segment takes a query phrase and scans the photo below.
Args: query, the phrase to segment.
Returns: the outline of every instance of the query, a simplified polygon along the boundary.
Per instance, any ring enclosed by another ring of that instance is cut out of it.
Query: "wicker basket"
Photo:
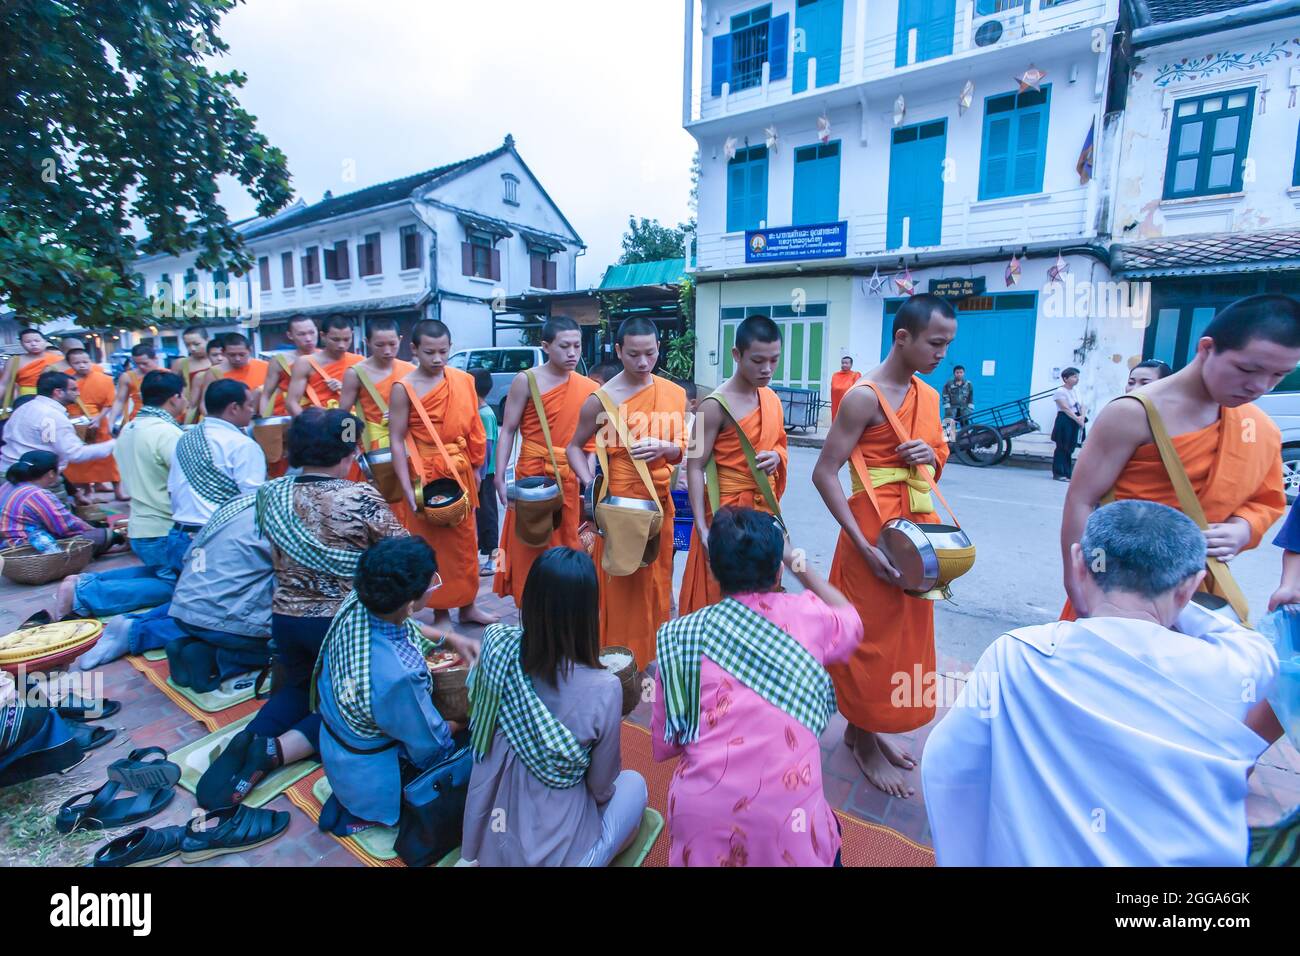
[[[58,540],[60,551],[48,554],[42,553],[30,546],[25,546],[0,550],[0,574],[16,583],[35,585],[49,583],[80,572],[90,563],[93,555],[93,544],[89,539],[77,537]]]
[[[430,671],[433,685],[433,702],[444,720],[467,724],[469,717],[469,694],[467,684],[468,666],[459,661],[451,666],[432,667]]]
[[[601,657],[611,654],[625,654],[631,659],[630,663],[616,671],[610,670],[621,682],[623,695],[622,714],[625,717],[633,711],[640,701],[640,688],[637,681],[637,673],[635,656],[629,648],[621,646],[605,646],[600,648]]]
[[[65,666],[96,643],[104,628],[103,622],[91,619],[59,622],[25,629],[0,637],[0,668],[19,675],[24,671],[45,671]]]

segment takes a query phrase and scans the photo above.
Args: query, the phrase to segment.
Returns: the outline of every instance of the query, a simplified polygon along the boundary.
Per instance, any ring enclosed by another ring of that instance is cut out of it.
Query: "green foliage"
[[[642,217],[639,221],[634,216],[629,218],[629,228],[622,240],[623,252],[618,263],[624,265],[684,257],[686,237],[694,232],[694,223],[683,223],[675,227],[664,226],[657,221]]]
[[[696,334],[692,329],[670,339],[667,354],[664,361],[665,371],[675,379],[686,381],[694,381],[694,372],[696,341]]]
[[[228,49],[216,33],[220,18],[241,0],[6,0],[0,9],[0,210],[0,295],[29,322],[71,315],[85,326],[139,327],[149,323],[149,302],[134,288],[130,268],[138,253],[199,251],[198,267],[244,273],[252,263],[217,197],[217,178],[230,175],[250,192],[263,216],[281,208],[292,197],[284,154],[269,143],[234,95],[247,79],[240,73],[210,71],[204,59]],[[134,220],[148,235],[138,245],[130,230]]]

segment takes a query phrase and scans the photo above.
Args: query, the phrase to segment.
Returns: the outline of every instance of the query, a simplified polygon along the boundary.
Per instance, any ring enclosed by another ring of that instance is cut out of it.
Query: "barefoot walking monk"
[[[900,575],[876,544],[884,523],[899,516],[920,524],[940,522],[923,468],[937,479],[947,458],[938,392],[915,376],[935,370],[957,333],[954,310],[939,297],[922,294],[905,301],[894,320],[892,346],[887,358],[846,394],[814,471],[813,481],[841,529],[829,581],[852,601],[864,621],[865,639],[847,663],[830,667],[841,712],[849,722],[844,739],[870,783],[892,796],[907,797],[915,791],[902,772],[914,769],[915,759],[883,735],[915,730],[932,720],[936,708],[918,692],[907,695],[904,704],[895,704],[896,675],[905,675],[910,683],[919,671],[923,681],[935,671],[934,602],[907,594],[895,583]],[[846,499],[838,472],[849,461],[854,493]],[[886,411],[893,410],[908,438],[901,440]]]

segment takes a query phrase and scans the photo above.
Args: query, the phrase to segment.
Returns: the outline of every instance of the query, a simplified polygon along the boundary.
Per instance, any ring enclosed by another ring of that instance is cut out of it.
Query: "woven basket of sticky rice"
[[[19,630],[0,637],[0,669],[16,673],[22,670],[46,670],[65,665],[90,648],[98,639],[103,629],[102,621],[86,619],[53,623]]]
[[[433,702],[444,720],[467,723],[469,712],[469,696],[467,684],[468,666],[457,653],[449,651],[433,652],[427,661],[433,684]]]
[[[625,718],[640,703],[640,690],[637,680],[636,661],[633,653],[628,647],[612,646],[601,647],[599,658],[601,666],[613,673],[621,682],[623,695],[622,706],[622,714]]]

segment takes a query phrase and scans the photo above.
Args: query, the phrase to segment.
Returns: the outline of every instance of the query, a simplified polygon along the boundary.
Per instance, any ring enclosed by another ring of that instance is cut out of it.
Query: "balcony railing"
[[[707,69],[692,91],[689,122],[712,119],[788,100],[821,96],[836,89],[899,75],[949,61],[1037,39],[1055,33],[1089,26],[1104,18],[1113,0],[1004,0],[964,0],[959,4],[953,28],[952,53],[918,61],[918,38],[914,30],[906,39],[906,65],[898,66],[898,38],[895,33],[868,35],[860,51],[856,48],[851,30],[845,29],[846,41],[840,52],[838,84],[816,86],[817,58],[808,57],[806,89],[793,94],[794,54],[785,78],[770,80],[770,65],[763,61],[757,83],[753,83],[753,68],[744,75],[744,89],[733,89],[731,83],[724,83],[720,95],[713,94]],[[981,27],[996,23],[997,27],[981,31]]]
[[[951,250],[1057,242],[1080,242],[1095,235],[1096,181],[1088,185],[1054,193],[977,202],[967,199],[944,202],[940,244],[929,246],[908,245],[909,221],[903,220],[903,244],[891,247],[886,241],[888,214],[885,210],[848,216],[848,259],[859,259]],[[695,257],[694,269],[707,272],[756,267],[747,263],[744,232],[722,233],[700,233],[691,252]],[[803,260],[803,266],[818,264],[824,260]]]

